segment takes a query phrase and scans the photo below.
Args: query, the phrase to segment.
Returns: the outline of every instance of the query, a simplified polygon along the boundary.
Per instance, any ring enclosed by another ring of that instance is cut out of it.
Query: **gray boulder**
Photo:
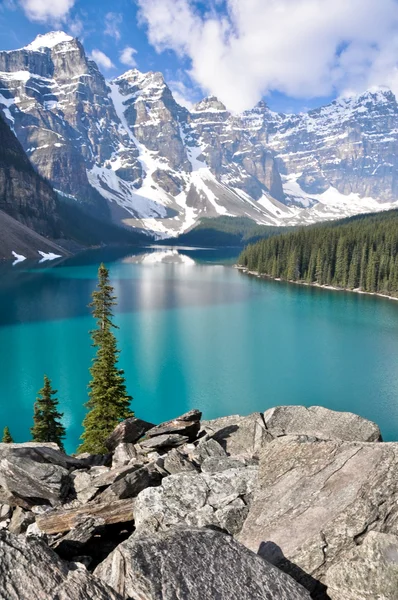
[[[163,466],[168,474],[174,474],[182,472],[196,472],[197,470],[195,466],[188,458],[185,454],[178,449],[173,449],[169,452],[168,452],[164,459]]]
[[[251,457],[256,456],[261,449],[264,443],[272,438],[267,431],[261,413],[254,413],[245,417],[237,415],[225,417],[209,421],[202,421],[202,431],[210,436],[221,445],[228,455],[240,457]]]
[[[137,496],[134,509],[136,529],[140,532],[155,528],[166,529],[176,525],[187,524],[195,526],[216,525],[225,529],[231,533],[235,533],[241,528],[247,513],[246,507],[254,489],[257,476],[257,468],[253,467],[233,469],[217,473],[181,473],[165,477],[159,487],[145,489]],[[232,530],[227,527],[229,511],[233,516],[234,523]],[[237,499],[243,501],[237,505]],[[235,522],[239,515],[239,523]]]
[[[285,436],[265,445],[261,453],[258,480],[248,515],[238,538],[244,544],[293,576],[314,593],[314,597],[325,598],[324,587],[327,569],[358,544],[363,536],[370,530],[383,532],[395,531],[398,524],[398,481],[396,474],[398,463],[398,444],[377,444],[330,441],[304,442],[294,436]]]
[[[214,439],[208,436],[199,441],[196,447],[189,453],[189,457],[196,463],[200,465],[208,458],[225,458],[227,455],[223,447]]]
[[[43,543],[36,539],[28,539],[21,536],[15,536],[4,531],[0,531],[0,597],[9,600],[51,600],[120,600],[120,596],[106,584],[87,572],[85,568],[76,564],[63,562],[56,554]]]
[[[199,410],[194,409],[177,418],[161,424],[159,426],[151,428],[147,433],[147,437],[151,438],[158,436],[177,434],[188,437],[190,442],[195,440],[200,429],[200,421],[202,414]]]
[[[246,465],[241,461],[237,461],[239,460],[227,456],[225,457],[210,457],[204,460],[201,466],[202,472],[207,473],[214,473],[224,471],[231,469],[240,469],[245,468]]]
[[[141,449],[148,452],[156,450],[161,449],[161,450],[180,446],[188,442],[189,438],[180,434],[163,434],[143,441],[139,444]]]
[[[383,600],[398,600],[398,536],[371,531],[366,536],[362,544],[353,548],[339,561],[331,566],[326,575],[327,592],[331,600],[368,600],[372,599]]]
[[[54,505],[59,504],[65,497],[71,485],[69,473],[69,468],[82,465],[79,461],[68,456],[58,450],[56,445],[48,445],[28,443],[29,444],[0,444],[0,486],[2,490],[2,498],[7,497],[10,505],[20,505],[26,508],[31,504],[50,503]]]
[[[136,446],[132,443],[128,443],[122,442],[116,446],[113,454],[112,461],[112,467],[117,468],[128,464],[132,462],[140,460],[139,457]]]
[[[178,529],[165,533],[161,533],[139,538],[132,537],[118,546],[114,551],[95,571],[95,575],[112,586],[125,599],[137,598],[148,600],[173,600],[180,598],[186,600],[270,600],[310,600],[309,594],[291,578],[245,548],[232,538],[219,532],[203,529]]]
[[[333,411],[319,406],[312,406],[308,408],[301,406],[280,406],[266,411],[263,416],[266,427],[273,437],[289,434],[311,435],[321,439],[337,439],[345,441],[375,442],[381,440],[380,428],[374,423],[353,413]]]
[[[122,443],[135,443],[150,429],[155,427],[153,424],[134,417],[131,417],[118,424],[112,433],[107,439],[104,445],[111,451],[115,450],[118,445]]]
[[[98,502],[110,502],[113,500],[131,498],[136,496],[144,489],[160,485],[162,479],[161,475],[154,465],[150,464],[128,473],[121,478],[119,478],[98,497]]]
[[[12,517],[10,523],[8,527],[9,532],[17,534],[25,533],[29,525],[35,522],[35,516],[31,511],[27,511],[20,507],[16,507],[13,512]]]

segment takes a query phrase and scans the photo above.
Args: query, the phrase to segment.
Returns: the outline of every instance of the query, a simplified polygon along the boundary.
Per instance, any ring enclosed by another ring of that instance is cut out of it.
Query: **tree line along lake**
[[[398,440],[398,302],[357,294],[331,291],[250,277],[232,268],[240,250],[183,250],[142,248],[138,249],[106,249],[86,252],[68,259],[40,264],[28,261],[12,266],[10,262],[0,264],[0,346],[1,350],[0,403],[0,428],[8,425],[16,442],[29,440],[35,398],[46,373],[57,390],[67,432],[66,451],[73,452],[78,444],[88,396],[89,369],[94,352],[88,332],[94,325],[88,306],[91,294],[96,285],[98,266],[103,260],[110,270],[111,281],[118,299],[115,316],[119,346],[121,350],[120,365],[125,371],[128,391],[134,398],[132,406],[137,416],[156,423],[176,416],[193,408],[199,408],[207,419],[236,413],[247,414],[283,404],[322,405],[332,409],[351,411],[378,422],[385,440]]]

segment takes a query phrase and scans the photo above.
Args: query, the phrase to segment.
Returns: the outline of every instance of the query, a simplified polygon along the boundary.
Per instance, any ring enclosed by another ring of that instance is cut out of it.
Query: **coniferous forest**
[[[261,241],[246,247],[239,257],[238,264],[252,271],[275,278],[312,284],[334,286],[346,289],[377,293],[398,297],[398,210],[373,215],[361,216],[331,224],[311,226]]]

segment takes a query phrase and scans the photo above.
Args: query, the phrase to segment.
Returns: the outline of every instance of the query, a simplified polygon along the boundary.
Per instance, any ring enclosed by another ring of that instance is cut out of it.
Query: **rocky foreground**
[[[0,444],[0,598],[8,600],[108,600],[207,600],[328,600],[398,600],[398,443],[383,443],[377,425],[351,413],[339,413],[319,407],[288,406],[271,409],[263,413],[201,421],[201,413],[196,410],[157,426],[132,417],[119,425],[107,441],[108,456],[66,456],[53,444]]]

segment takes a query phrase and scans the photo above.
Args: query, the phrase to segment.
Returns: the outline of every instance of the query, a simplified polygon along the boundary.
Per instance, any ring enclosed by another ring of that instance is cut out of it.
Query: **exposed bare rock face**
[[[353,548],[348,552],[328,570],[326,577],[328,595],[333,600],[367,600],[371,598],[377,598],[381,600],[398,600],[398,537],[395,535],[382,533],[371,530],[365,537],[362,544]]]
[[[201,218],[224,215],[249,217],[260,223],[272,225],[304,224],[378,210],[397,203],[398,105],[391,91],[368,91],[355,97],[337,100],[326,106],[298,115],[274,113],[263,101],[242,114],[231,114],[220,100],[213,96],[204,99],[189,111],[177,103],[161,73],[131,70],[107,83],[94,61],[87,56],[81,42],[62,32],[52,32],[39,37],[23,49],[0,53],[0,109],[38,172],[64,194],[78,200],[98,216],[155,232],[158,236],[175,235],[187,230]]]
[[[246,456],[253,457],[258,453],[267,439],[271,441],[272,438],[267,431],[261,413],[254,413],[246,417],[242,417],[237,415],[202,422],[202,428],[205,433],[220,444],[230,456]]]
[[[289,577],[242,546],[232,538],[219,532],[203,529],[177,529],[170,532],[130,539],[119,546],[95,571],[96,576],[110,584],[124,599],[135,598],[150,600],[173,600],[177,598],[185,598],[191,600],[201,600],[215,598],[222,600],[304,600],[311,598],[308,592]]]
[[[37,588],[36,598],[118,598],[146,600],[234,598],[340,600],[396,600],[398,559],[398,444],[381,442],[380,430],[374,423],[350,413],[340,413],[319,407],[285,406],[243,417],[238,415],[203,422],[197,409],[156,426],[133,418],[118,425],[109,439],[110,455],[69,457],[54,444],[0,444],[0,551],[0,592],[11,590],[5,599],[28,598],[34,584]],[[88,571],[93,572],[114,589],[109,593]],[[48,595],[49,586],[53,587],[57,596]],[[80,565],[64,563],[60,558]]]
[[[41,177],[37,174],[24,152],[23,148],[0,114],[0,210],[42,235],[46,236],[59,237],[60,230],[56,215],[56,196],[50,185]],[[13,249],[18,250],[18,245]],[[6,231],[2,235],[7,236]],[[47,249],[38,247],[37,249]]]
[[[105,444],[108,449],[112,452],[120,443],[135,443],[150,429],[155,427],[155,425],[134,417],[127,419],[119,424],[108,438]]]
[[[353,441],[374,442],[381,441],[380,429],[376,424],[353,413],[333,411],[319,406],[312,406],[308,408],[303,406],[280,406],[266,411],[263,415],[264,422],[267,430],[274,437],[289,434],[295,434],[315,436],[321,439],[336,439],[346,441]]]
[[[4,531],[0,531],[0,597],[9,600],[47,600],[51,599],[64,600],[120,600],[120,596],[109,586],[93,576],[81,565],[64,562],[50,549],[42,541],[12,535]]]
[[[58,449],[55,445],[47,444],[26,443],[28,444],[0,444],[0,494],[10,505],[27,507],[37,504],[60,504],[66,497],[71,485],[71,480],[69,474],[69,467],[80,467],[79,461],[67,456]]]
[[[258,479],[248,516],[238,537],[241,542],[292,575],[312,592],[314,598],[326,598],[322,585],[327,582],[329,569],[340,563],[347,552],[353,551],[370,530],[385,533],[396,531],[398,520],[398,481],[395,475],[398,458],[398,444],[377,444],[334,441],[317,441],[309,442],[297,436],[286,436],[266,445],[261,452]]]

